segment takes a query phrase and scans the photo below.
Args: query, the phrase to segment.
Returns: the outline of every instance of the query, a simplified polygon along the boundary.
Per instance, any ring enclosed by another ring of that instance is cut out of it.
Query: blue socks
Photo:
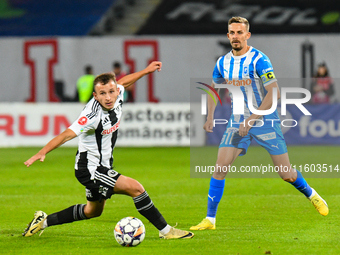
[[[222,197],[224,191],[225,181],[226,180],[219,180],[215,179],[212,177],[210,181],[210,186],[208,196],[207,217],[215,218],[216,216],[218,205]],[[312,188],[308,185],[306,181],[298,170],[296,170],[297,172],[297,178],[295,182],[291,183],[294,187],[302,193],[308,198],[312,195]]]
[[[296,169],[297,174],[297,178],[296,181],[291,183],[294,187],[306,196],[307,198],[311,196],[312,192],[312,190],[310,186],[308,185],[306,181],[303,177],[301,173],[297,170]]]
[[[226,180],[220,180],[214,179],[212,176],[210,183],[210,187],[208,195],[208,200],[207,217],[210,217],[215,218],[216,216],[218,205],[222,197],[224,189],[225,181]]]

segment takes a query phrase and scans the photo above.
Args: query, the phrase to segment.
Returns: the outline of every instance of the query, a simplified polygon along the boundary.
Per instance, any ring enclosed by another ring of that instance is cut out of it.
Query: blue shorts
[[[269,154],[274,155],[279,155],[283,154],[287,152],[287,148],[281,129],[280,124],[276,123],[266,123],[262,126],[258,127],[254,126],[250,129],[247,135],[243,137],[238,134],[240,124],[233,123],[232,126],[230,120],[224,133],[219,147],[231,147],[243,149],[239,156],[245,155],[253,137],[256,142],[267,150]]]

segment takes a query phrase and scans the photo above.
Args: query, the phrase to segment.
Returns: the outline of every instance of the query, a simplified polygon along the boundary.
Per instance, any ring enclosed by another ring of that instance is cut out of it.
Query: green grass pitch
[[[136,211],[132,199],[126,196],[115,195],[108,201],[101,217],[89,220],[47,228],[41,236],[36,235],[26,239],[20,235],[36,210],[42,210],[49,214],[78,203],[85,203],[85,189],[75,180],[73,167],[76,148],[61,147],[47,155],[44,163],[37,162],[27,169],[22,163],[40,149],[36,148],[0,148],[1,159],[0,182],[1,213],[0,218],[0,254],[236,254],[340,254],[339,236],[340,224],[340,178],[308,178],[307,181],[327,200],[331,213],[325,217],[319,215],[310,202],[290,185],[277,178],[227,178],[224,195],[219,206],[217,221],[217,229],[213,231],[195,231],[195,238],[187,240],[160,240],[156,229]],[[116,148],[114,153],[116,170],[141,182],[158,208],[170,225],[178,224],[177,228],[186,229],[205,218],[209,178],[190,178],[190,148]],[[126,216],[134,216],[140,218],[146,226],[146,239],[137,247],[121,247],[114,239],[113,230],[117,221]],[[301,147],[289,147],[291,161],[296,164],[313,163],[339,164],[340,148],[323,146]],[[270,159],[265,150],[258,147],[251,147],[246,156],[238,159],[235,165],[270,163]],[[204,149],[202,156],[214,163],[216,156],[216,147],[209,147]]]

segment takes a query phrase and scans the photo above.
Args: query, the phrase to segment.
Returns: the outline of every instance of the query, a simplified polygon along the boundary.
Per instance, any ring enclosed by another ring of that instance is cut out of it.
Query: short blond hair
[[[231,17],[233,18],[229,19],[228,24],[228,28],[230,24],[235,23],[241,23],[246,25],[247,32],[249,32],[250,26],[250,25],[247,19],[242,17],[236,16],[238,17]]]

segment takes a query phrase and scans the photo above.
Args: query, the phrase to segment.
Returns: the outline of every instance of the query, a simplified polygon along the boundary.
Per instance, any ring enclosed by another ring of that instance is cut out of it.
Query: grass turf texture
[[[338,238],[339,230],[340,178],[311,178],[307,180],[327,201],[330,207],[330,214],[325,217],[319,215],[310,202],[290,185],[277,178],[227,178],[225,192],[219,207],[216,231],[195,231],[195,238],[187,240],[160,240],[156,229],[136,211],[132,199],[126,196],[115,195],[108,201],[102,217],[49,228],[40,237],[36,235],[27,239],[21,236],[22,231],[33,216],[35,210],[43,210],[48,214],[60,210],[77,203],[85,203],[85,190],[76,180],[73,169],[75,148],[62,147],[50,153],[46,158],[44,163],[37,162],[27,169],[22,163],[36,152],[39,148],[20,148],[0,149],[1,161],[1,177],[0,192],[1,204],[0,231],[0,254],[7,254],[231,254],[340,254]],[[199,222],[205,217],[209,179],[203,178],[190,178],[190,148],[116,148],[114,153],[116,170],[141,182],[160,211],[171,226],[177,223],[179,228],[186,229]],[[121,247],[114,239],[113,230],[116,223],[125,216],[134,216],[140,218],[146,226],[146,237],[142,244],[134,248]],[[319,163],[338,164],[339,147],[289,147],[291,163],[302,164],[314,162]],[[263,163],[270,164],[270,159],[265,150],[252,146],[246,156],[238,159],[235,164],[259,165]],[[208,146],[202,156],[215,158],[217,148]]]

